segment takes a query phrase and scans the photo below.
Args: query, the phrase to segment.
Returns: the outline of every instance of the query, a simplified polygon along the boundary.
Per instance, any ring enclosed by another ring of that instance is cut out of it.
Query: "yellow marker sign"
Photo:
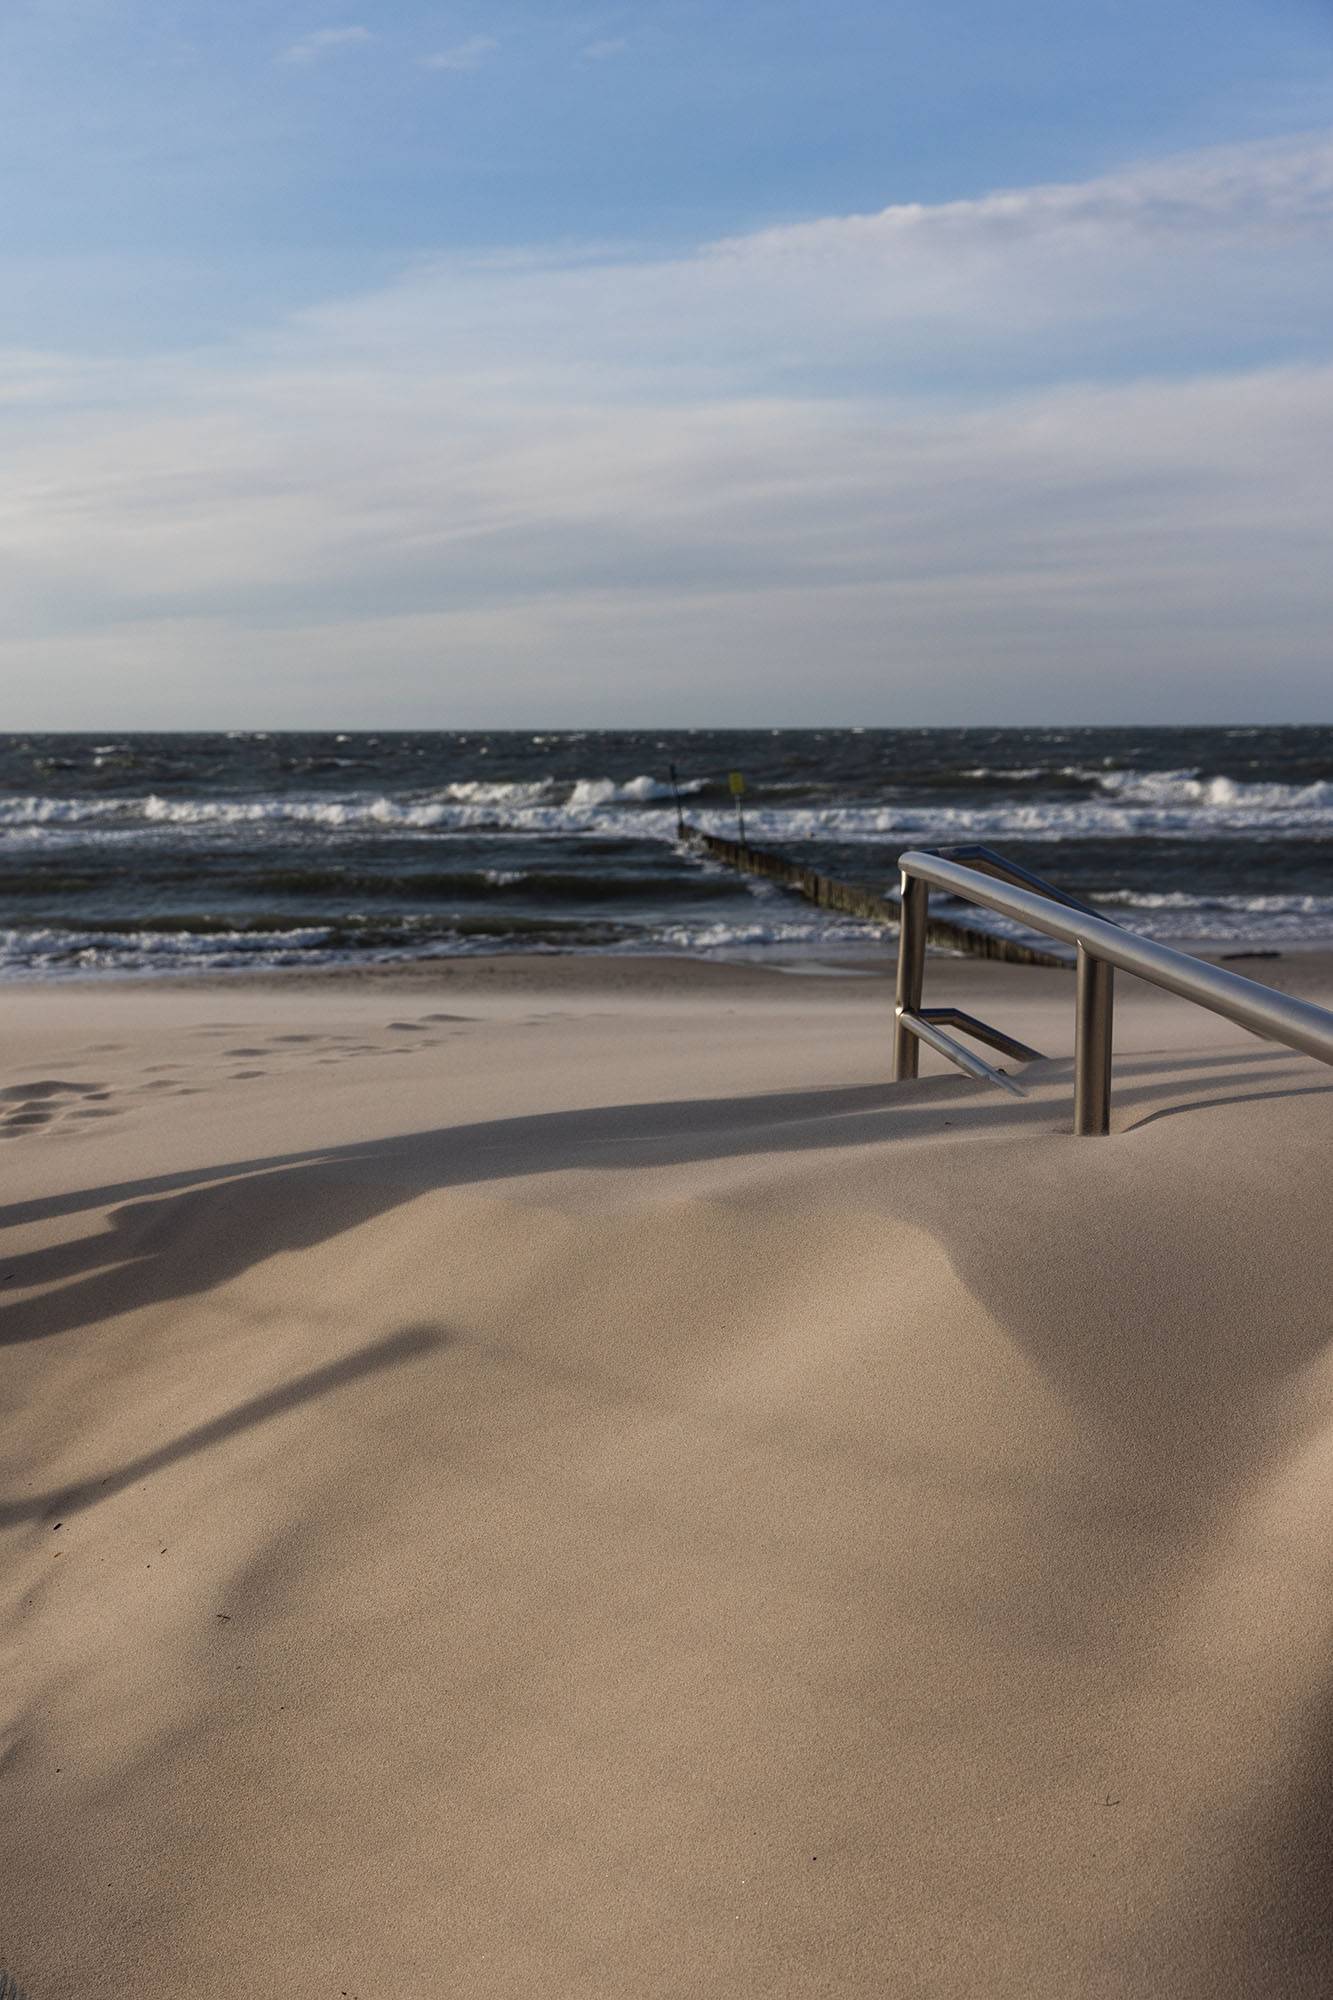
[[[745,793],[745,780],[743,774],[738,771],[732,771],[729,776],[729,782],[731,794],[738,798]]]

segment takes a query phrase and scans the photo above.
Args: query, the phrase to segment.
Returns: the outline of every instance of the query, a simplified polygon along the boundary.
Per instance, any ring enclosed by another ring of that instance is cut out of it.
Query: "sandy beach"
[[[653,1996],[1317,1996],[1333,1985],[1328,1868],[1333,1616],[1333,1242],[1327,1229],[1333,1074],[1181,1003],[1121,982],[1111,1138],[1070,1136],[1073,981],[1059,972],[931,961],[929,1000],[971,1006],[1049,1053],[1012,1100],[925,1059],[919,1083],[889,1085],[889,982],[663,960],[474,960],[394,978],[10,988],[0,1089],[1,1377],[0,1961],[35,2000],[466,1996],[468,2000]],[[1329,1003],[1329,961],[1291,957],[1236,968]]]

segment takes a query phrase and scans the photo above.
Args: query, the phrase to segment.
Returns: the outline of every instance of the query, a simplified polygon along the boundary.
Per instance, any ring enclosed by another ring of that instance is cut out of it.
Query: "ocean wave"
[[[946,770],[938,774],[937,782],[951,782],[955,776],[967,780],[1007,783],[1012,782],[1030,782],[1050,775],[1046,767],[1038,766],[1019,767],[997,766],[976,766],[962,769],[955,774]],[[1080,776],[1085,775],[1073,767],[1063,767],[1057,775]]]
[[[1115,916],[1131,930],[1152,938],[1208,949],[1242,945],[1304,949],[1333,942],[1333,896],[1310,894],[1194,894],[1184,891],[1089,891],[1089,904]],[[1006,927],[1004,920],[978,908],[941,897],[941,909],[978,929],[1003,931]]]
[[[1211,833],[1333,833],[1333,786],[1246,788],[1247,794],[1229,798],[1220,793],[1197,805],[1116,797],[1063,800],[1032,797],[977,805],[900,803],[779,810],[746,808],[748,837],[757,845],[819,841],[888,843],[898,838],[932,844],[1010,837],[1042,842],[1102,836],[1123,839],[1179,833],[1197,837]],[[735,823],[729,815],[717,812],[696,816],[704,829],[732,837]],[[1254,796],[1263,789],[1271,794],[1266,799]]]
[[[513,826],[518,829],[547,830],[564,816],[577,828],[610,806],[649,805],[673,798],[671,786],[643,774],[624,782],[602,777],[561,780],[550,777],[521,781],[468,780],[451,783],[426,796],[394,798],[384,794],[350,794],[339,797],[299,796],[240,799],[174,797],[151,792],[133,797],[34,795],[0,797],[0,829],[137,823],[145,826],[194,827],[308,826],[334,829],[363,827],[426,830],[437,827]],[[706,780],[691,780],[679,786],[682,796],[704,790]]]
[[[206,932],[115,931],[50,928],[0,930],[0,979],[45,978],[94,973],[154,974],[163,971],[194,972],[208,970],[279,968],[308,962],[333,935],[326,925],[278,931],[238,930]]]
[[[1199,803],[1137,800],[1127,794],[1079,801],[1024,798],[980,805],[904,804],[747,808],[747,834],[755,845],[775,847],[815,843],[929,844],[1011,838],[1040,842],[1099,837],[1130,839],[1173,834],[1325,834],[1333,832],[1333,786],[1323,782],[1305,787],[1250,786],[1229,795],[1215,788]],[[603,834],[626,839],[675,840],[675,811],[646,803],[632,810],[626,801],[593,799],[586,791],[579,802],[396,800],[388,797],[233,800],[172,799],[153,794],[134,800],[33,797],[0,800],[0,836],[153,836],[300,829],[355,833],[510,833],[521,836]],[[690,815],[701,829],[732,838],[736,819],[725,809],[709,808]]]
[[[566,949],[610,951],[623,941],[617,931],[576,923],[496,929],[485,924],[459,925],[446,932],[431,931],[414,940],[407,926],[401,935],[376,939],[344,921],[330,925],[271,930],[42,929],[0,930],[0,982],[113,974],[128,976],[229,972],[253,974],[276,970],[407,964],[431,959],[518,951],[546,953]],[[651,940],[644,941],[635,948],[651,949]]]
[[[611,956],[678,954],[716,956],[757,954],[784,947],[796,953],[808,947],[874,946],[874,935],[863,926],[793,922],[768,924],[680,925],[619,936],[465,933],[373,946],[330,930],[195,933],[113,932],[62,930],[0,931],[0,983],[113,975],[150,978],[225,973],[252,976],[269,971],[351,969],[520,952],[544,955],[571,949]]]
[[[1104,793],[1125,804],[1264,812],[1325,812],[1333,808],[1333,781],[1319,780],[1299,785],[1277,782],[1248,782],[1222,774],[1203,776],[1195,767],[1177,770],[1145,771],[1112,769],[1093,774]]]
[[[106,975],[147,977],[366,967],[519,951],[543,954],[571,949],[603,955],[667,954],[796,962],[893,950],[897,927],[875,925],[801,906],[773,890],[753,897],[750,913],[611,923],[586,916],[560,920],[497,916],[434,922],[425,913],[386,925],[348,913],[326,924],[208,925],[197,920],[103,927],[50,925],[0,930],[0,983]],[[1195,899],[1179,891],[1146,896],[1101,896],[1101,905],[1122,910],[1136,931],[1209,949],[1305,947],[1333,937],[1333,897],[1221,896]],[[971,906],[956,912],[973,929],[1005,929],[1002,921]]]
[[[477,780],[458,781],[445,786],[441,795],[445,799],[463,804],[500,807],[522,807],[540,802],[553,796],[557,782],[549,777],[535,780],[510,782]]]
[[[171,829],[276,827],[425,829],[449,823],[473,824],[483,811],[493,818],[509,801],[472,802],[456,806],[441,800],[417,802],[395,800],[386,796],[335,798],[261,798],[248,800],[173,798],[152,793],[135,798],[106,798],[34,796],[0,799],[0,829],[130,826]],[[509,809],[521,815],[525,808],[518,802]],[[502,792],[525,788],[500,787]]]
[[[605,778],[576,780],[566,803],[574,811],[598,807],[617,802],[648,803],[672,799],[674,795],[672,786],[645,774],[621,783]],[[679,781],[675,789],[681,796],[696,796],[707,789],[709,781],[703,778]]]
[[[886,764],[875,796],[829,797],[824,770],[799,777],[787,770],[757,777],[746,805],[751,838],[771,841],[877,841],[894,838],[1061,838],[1068,834],[1129,836],[1176,831],[1282,831],[1333,827],[1333,780],[1319,775],[1308,782],[1248,781],[1190,766],[1150,771],[1089,761],[1055,765],[978,763],[956,770]],[[673,786],[646,771],[631,777],[560,775],[549,769],[526,777],[464,777],[431,788],[184,795],[165,791],[13,794],[0,798],[0,831],[36,827],[248,830],[261,828],[414,833],[496,830],[538,834],[597,830],[671,838]],[[684,779],[678,790],[707,830],[730,832],[733,814],[715,776]],[[92,745],[95,759],[122,755],[135,747],[123,740]]]
[[[1240,914],[1249,914],[1333,918],[1333,895],[1260,893],[1256,894],[1219,893],[1200,896],[1181,891],[1152,892],[1127,889],[1095,894],[1091,901],[1101,906],[1131,908],[1150,912],[1184,910],[1195,912],[1225,911]]]
[[[692,955],[715,956],[768,952],[781,947],[827,949],[831,947],[858,947],[871,951],[892,928],[830,917],[813,917],[743,923],[686,923],[665,925],[654,934],[653,944],[658,948]],[[645,949],[642,944],[619,949]]]

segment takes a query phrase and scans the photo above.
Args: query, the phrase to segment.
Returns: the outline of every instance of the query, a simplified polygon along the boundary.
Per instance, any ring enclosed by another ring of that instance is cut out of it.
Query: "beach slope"
[[[1013,1100],[949,1073],[891,1087],[883,980],[472,970],[409,986],[30,993],[12,1002],[0,1114],[2,1343],[0,1960],[37,2000],[254,1996],[1044,1995],[1315,1996],[1333,1984],[1325,1833],[1333,1773],[1333,1249],[1327,1224],[1333,1075],[1125,982],[1111,1138],[1070,1137],[1070,981],[998,966],[932,974],[933,986],[1052,1051]]]

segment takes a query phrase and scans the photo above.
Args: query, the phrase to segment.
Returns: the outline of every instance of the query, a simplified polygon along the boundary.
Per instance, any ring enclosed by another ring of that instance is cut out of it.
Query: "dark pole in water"
[[[746,845],[743,805],[743,797],[745,789],[745,782],[743,774],[734,770],[730,775],[730,790],[736,802],[739,844],[743,849]]]
[[[683,810],[679,793],[676,767],[673,761],[669,766],[670,781],[676,809],[678,838],[684,835]]]

